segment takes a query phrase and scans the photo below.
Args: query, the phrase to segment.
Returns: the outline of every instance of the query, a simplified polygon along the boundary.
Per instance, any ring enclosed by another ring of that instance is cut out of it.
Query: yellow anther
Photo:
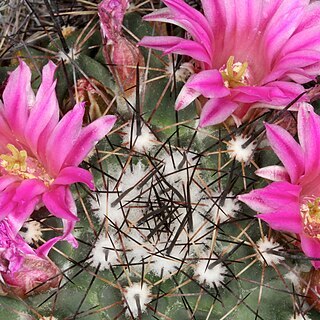
[[[319,220],[320,222],[320,206],[319,208],[320,202],[320,197],[317,198],[313,201],[315,202],[308,202],[307,205],[309,210],[309,214],[312,219]]]
[[[313,238],[315,238],[320,239],[320,197],[316,198],[311,197],[301,206],[300,210],[303,222],[303,225],[304,233]]]
[[[0,155],[0,159],[6,162],[1,164],[2,167],[5,167],[6,170],[13,170],[26,171],[27,167],[27,152],[24,150],[19,151],[14,145],[8,143],[7,147],[12,154],[13,155],[9,155],[5,154]]]
[[[230,56],[227,62],[227,74],[229,77],[233,77],[233,68],[234,60],[234,56]]]
[[[238,86],[245,86],[246,84],[244,80],[245,74],[247,72],[248,66],[248,62],[240,63],[234,63],[234,56],[230,56],[226,64],[226,68],[223,70],[221,72],[223,79],[227,87],[232,88],[234,88]]]

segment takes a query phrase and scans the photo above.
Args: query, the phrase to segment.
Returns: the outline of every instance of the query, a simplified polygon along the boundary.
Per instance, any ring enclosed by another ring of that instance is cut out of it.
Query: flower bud
[[[33,294],[42,293],[47,291],[52,288],[57,288],[62,277],[58,268],[54,263],[47,258],[39,255],[27,244],[19,234],[14,234],[11,229],[9,221],[4,220],[0,222],[0,273],[2,278],[0,284],[0,294],[23,298]]]
[[[144,66],[144,59],[138,47],[131,43],[122,33],[121,27],[125,12],[128,6],[128,0],[104,0],[99,4],[98,9],[102,34],[105,40],[105,43],[103,49],[103,53],[111,73],[112,73],[118,86],[119,86],[121,91],[127,99],[134,100],[135,88],[137,82],[137,66]],[[139,74],[139,78],[142,79],[143,74],[140,70]]]

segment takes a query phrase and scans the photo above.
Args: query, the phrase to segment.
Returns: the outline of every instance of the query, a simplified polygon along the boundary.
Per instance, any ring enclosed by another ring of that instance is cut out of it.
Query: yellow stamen
[[[320,196],[312,201],[309,201],[301,207],[301,213],[303,221],[304,231],[309,237],[320,239]]]
[[[0,155],[0,159],[4,161],[1,164],[1,166],[6,168],[8,170],[13,170],[26,171],[27,167],[27,152],[24,150],[19,151],[14,145],[8,143],[7,147],[12,154],[13,155],[8,155],[4,154]]]
[[[227,59],[226,67],[221,73],[224,81],[227,87],[232,88],[234,88],[238,86],[245,86],[246,84],[244,80],[245,73],[247,72],[248,66],[248,62],[240,63],[234,63],[234,56],[230,56],[228,60]]]
[[[320,197],[317,197],[314,202],[308,202],[307,205],[309,210],[309,214],[312,219],[319,220],[320,223],[320,206],[319,208],[320,202]]]
[[[227,74],[229,77],[233,77],[233,68],[234,60],[234,56],[230,56],[227,62]]]

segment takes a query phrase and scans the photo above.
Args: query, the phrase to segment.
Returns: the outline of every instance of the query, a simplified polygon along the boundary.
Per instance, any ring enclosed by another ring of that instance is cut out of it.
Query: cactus
[[[142,21],[142,16],[161,6],[161,2],[154,0],[145,1],[133,0],[126,9],[121,36],[137,54],[134,65],[112,65],[111,44],[106,42],[100,31],[98,12],[98,1],[13,1],[2,1],[0,9],[1,51],[0,80],[4,84],[9,72],[18,65],[18,57],[29,65],[33,72],[33,89],[38,89],[40,70],[50,59],[58,65],[56,91],[59,101],[61,114],[65,114],[78,101],[86,102],[85,122],[89,123],[105,114],[116,114],[119,120],[111,133],[100,142],[80,166],[91,171],[94,177],[96,190],[92,192],[80,184],[73,185],[72,192],[75,197],[80,219],[75,228],[74,234],[79,243],[78,249],[73,249],[68,243],[58,242],[48,256],[61,269],[61,280],[57,286],[44,293],[31,294],[25,299],[0,296],[0,319],[85,319],[89,320],[110,319],[265,319],[318,319],[317,272],[296,245],[295,235],[271,230],[265,223],[255,217],[255,213],[237,200],[237,195],[266,185],[267,181],[254,175],[255,169],[280,162],[268,146],[264,133],[263,121],[273,119],[295,135],[296,116],[288,111],[270,111],[252,115],[250,120],[237,127],[229,120],[222,125],[199,128],[199,101],[194,102],[192,106],[177,113],[173,108],[176,98],[184,83],[195,71],[196,65],[184,56],[174,55],[163,56],[160,52],[136,46],[138,40],[147,35],[183,34],[180,28]],[[23,226],[19,234],[34,248],[51,238],[61,226],[56,218],[48,217],[46,208],[39,208]],[[131,74],[135,75],[123,84],[125,71]],[[195,0],[193,6],[202,6]]]

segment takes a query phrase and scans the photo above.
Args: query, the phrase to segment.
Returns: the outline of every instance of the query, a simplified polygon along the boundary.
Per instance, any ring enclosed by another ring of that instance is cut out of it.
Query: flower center
[[[0,154],[0,168],[3,174],[6,174],[18,176],[23,179],[38,179],[44,182],[48,187],[52,183],[54,179],[53,179],[48,175],[43,167],[39,162],[39,161],[31,157],[28,157],[26,150],[18,150],[13,144],[8,144],[7,147],[11,154]]]
[[[301,214],[303,221],[304,228],[304,232],[310,237],[320,239],[320,197],[313,199],[311,197],[311,201],[307,198],[307,203],[302,205],[301,208]]]
[[[225,86],[229,88],[234,88],[240,86],[246,86],[248,83],[248,62],[241,63],[239,62],[234,63],[234,56],[230,56],[224,69],[220,68],[220,72],[223,78]]]

